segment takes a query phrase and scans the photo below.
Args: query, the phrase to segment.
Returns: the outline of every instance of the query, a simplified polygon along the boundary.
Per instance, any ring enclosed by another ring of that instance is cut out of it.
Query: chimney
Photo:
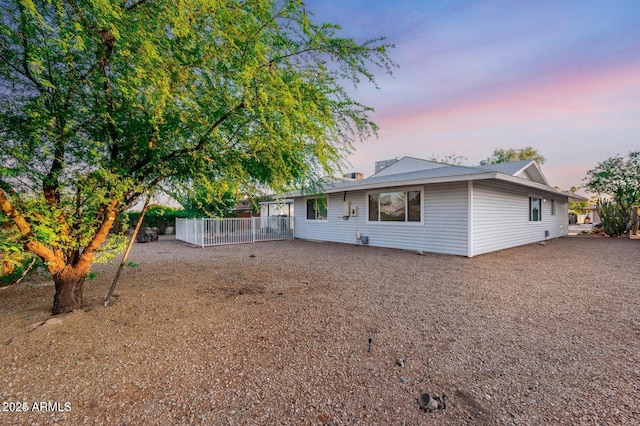
[[[364,174],[360,172],[353,172],[351,173],[343,174],[344,178],[355,180],[359,180],[364,179]]]
[[[382,170],[395,163],[401,159],[401,157],[396,157],[398,158],[380,161],[375,162],[375,170],[374,174]]]

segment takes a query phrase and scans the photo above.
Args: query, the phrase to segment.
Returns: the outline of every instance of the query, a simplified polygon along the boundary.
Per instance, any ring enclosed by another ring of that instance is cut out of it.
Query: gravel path
[[[140,266],[125,268],[110,308],[103,309],[101,302],[115,273],[115,265],[96,265],[97,279],[86,282],[86,309],[51,319],[52,283],[25,283],[0,291],[0,372],[1,424],[283,424],[351,425],[390,424],[621,425],[640,424],[640,241],[589,237],[569,237],[470,258],[297,240],[200,249],[164,237],[158,243],[136,244],[129,259]],[[430,412],[419,409],[418,398],[424,393],[446,395],[446,408]]]

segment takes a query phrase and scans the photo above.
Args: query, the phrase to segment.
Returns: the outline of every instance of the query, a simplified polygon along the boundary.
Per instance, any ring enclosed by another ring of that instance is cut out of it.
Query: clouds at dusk
[[[542,168],[551,184],[566,188],[580,185],[586,171],[611,156],[640,148],[640,12],[640,2],[632,1],[539,1],[535,2],[491,1],[362,1],[305,1],[317,19],[342,25],[342,34],[360,41],[384,35],[396,48],[390,53],[399,66],[392,79],[381,72],[377,80],[381,90],[363,86],[354,93],[358,99],[375,108],[374,119],[380,127],[379,138],[357,145],[355,154],[348,158],[353,168],[370,175],[376,160],[406,155],[425,157],[455,153],[466,157],[471,165],[490,155],[495,147],[516,148],[532,145],[548,159]]]

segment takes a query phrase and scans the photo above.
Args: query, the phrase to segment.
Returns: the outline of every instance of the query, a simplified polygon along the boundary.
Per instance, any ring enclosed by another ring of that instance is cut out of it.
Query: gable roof
[[[376,172],[370,177],[377,176],[381,176],[429,169],[438,168],[445,166],[448,164],[411,157],[402,157],[402,158],[376,162]]]
[[[366,190],[381,188],[427,184],[491,179],[495,179],[552,193],[561,196],[568,196],[550,186],[536,162],[532,160],[474,166],[453,165],[408,157],[404,157],[367,178],[358,180],[340,180],[327,183],[324,187],[324,193],[332,193],[345,191]],[[293,196],[303,195],[300,191],[296,191]]]
[[[478,168],[481,168],[515,176],[541,183],[546,185],[550,185],[536,162],[532,160],[521,160],[521,161],[502,163],[480,165]]]

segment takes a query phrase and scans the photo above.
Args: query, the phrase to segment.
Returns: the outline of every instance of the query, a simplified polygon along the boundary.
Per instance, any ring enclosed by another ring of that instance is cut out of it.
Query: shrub
[[[158,228],[158,234],[164,234],[167,227],[175,226],[175,218],[187,218],[202,217],[202,214],[192,210],[179,209],[161,206],[152,206],[147,210],[142,223],[142,227],[153,228]],[[126,212],[121,215],[120,220],[130,226],[135,226],[142,212]]]
[[[603,231],[610,236],[625,236],[627,231],[627,222],[625,213],[620,205],[612,201],[600,199],[597,204],[598,212],[601,219]]]

